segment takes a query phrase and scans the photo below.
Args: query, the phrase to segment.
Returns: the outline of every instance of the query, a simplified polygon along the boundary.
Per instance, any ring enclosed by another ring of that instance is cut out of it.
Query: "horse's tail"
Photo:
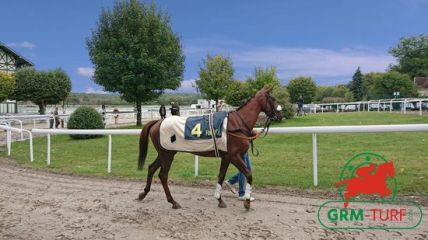
[[[156,123],[158,122],[158,120],[154,120],[147,123],[142,130],[140,136],[139,156],[138,163],[138,169],[141,170],[142,170],[144,165],[148,150],[149,132],[150,128]]]

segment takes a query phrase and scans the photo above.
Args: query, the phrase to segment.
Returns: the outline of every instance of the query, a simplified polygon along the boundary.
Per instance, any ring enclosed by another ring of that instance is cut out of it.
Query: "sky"
[[[171,17],[172,29],[180,37],[186,59],[183,81],[177,92],[195,92],[194,83],[203,59],[208,54],[221,54],[231,58],[235,70],[234,78],[244,80],[253,74],[255,67],[276,67],[280,79],[283,84],[298,76],[311,76],[318,85],[347,84],[358,66],[363,72],[384,71],[396,61],[388,52],[390,48],[396,46],[401,38],[428,33],[428,0],[322,0],[267,0],[263,1],[251,0],[220,0],[212,1],[190,0],[156,0],[156,5],[168,13]],[[88,54],[85,42],[95,28],[102,8],[111,8],[114,4],[114,0],[0,0],[0,20],[3,24],[0,36],[0,41],[34,63],[37,70],[63,68],[69,75],[73,83],[72,92],[103,92],[103,87],[95,84],[91,78],[94,70]]]

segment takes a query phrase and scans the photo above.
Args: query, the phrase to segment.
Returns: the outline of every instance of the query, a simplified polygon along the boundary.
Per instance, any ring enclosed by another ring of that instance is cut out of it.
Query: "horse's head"
[[[394,166],[392,161],[384,163],[378,165],[377,173],[384,174],[385,176],[394,177],[395,175]]]
[[[271,95],[272,87],[267,87],[269,88],[264,88],[255,95],[259,95],[259,100],[260,98],[262,110],[266,115],[274,120],[278,120],[282,119],[283,115],[282,114],[282,106],[277,103],[275,98]]]

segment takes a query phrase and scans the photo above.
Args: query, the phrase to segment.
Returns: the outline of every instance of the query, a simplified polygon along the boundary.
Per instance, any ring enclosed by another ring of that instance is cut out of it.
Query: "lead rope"
[[[263,132],[265,132],[264,136],[263,137],[263,138],[266,137],[267,133],[268,133],[271,122],[271,118],[269,116],[266,121],[265,126],[262,131]],[[258,156],[259,154],[259,153],[258,149],[254,147],[254,143],[253,142],[256,138],[252,139],[250,141],[251,148],[251,151],[253,155],[254,156]],[[256,151],[256,153],[254,153],[254,148]]]

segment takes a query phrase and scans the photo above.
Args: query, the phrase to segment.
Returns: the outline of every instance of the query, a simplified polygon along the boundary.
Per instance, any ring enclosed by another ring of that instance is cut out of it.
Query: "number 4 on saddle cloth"
[[[214,150],[217,145],[217,149],[223,151],[227,151],[227,112],[217,112],[212,115],[208,115],[191,117],[186,118],[182,117],[174,116],[169,117],[163,120],[160,127],[160,140],[162,147],[168,150],[198,152],[210,151]],[[215,143],[213,140],[212,132],[214,132],[215,138]]]
[[[213,132],[215,133],[215,137],[218,138],[222,136],[222,128],[223,122],[227,115],[227,112],[215,112],[210,120],[210,115],[197,116],[193,117],[187,117],[185,125],[185,140],[193,140],[212,139],[212,131],[210,127],[210,123],[213,128]],[[212,120],[212,123],[209,121]]]

